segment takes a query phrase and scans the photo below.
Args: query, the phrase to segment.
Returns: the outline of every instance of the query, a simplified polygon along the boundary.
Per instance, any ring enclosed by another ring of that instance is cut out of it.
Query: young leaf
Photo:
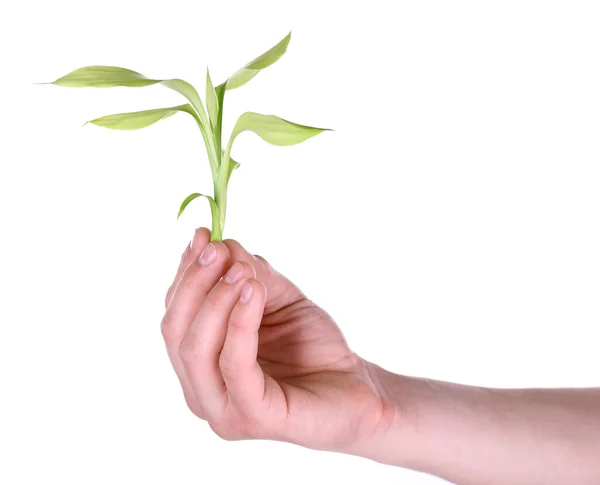
[[[220,194],[221,199],[225,197],[230,174],[233,169],[230,156],[232,146],[235,139],[239,134],[245,131],[251,131],[257,134],[264,140],[274,145],[285,146],[297,144],[302,142],[309,138],[330,130],[322,128],[318,128],[297,124],[277,117],[272,115],[266,115],[250,112],[246,112],[239,117],[234,128],[225,151],[222,158],[216,183],[215,193]],[[220,212],[222,229],[224,225],[225,212]]]
[[[286,51],[291,39],[291,31],[283,39],[270,49],[244,66],[233,74],[230,78],[223,83],[217,86],[215,90],[217,99],[217,110],[216,123],[213,123],[213,130],[215,137],[217,147],[221,147],[222,133],[223,108],[225,91],[237,88],[245,84],[258,74],[261,70],[267,68],[281,58]]]
[[[190,84],[185,81],[178,79],[161,80],[151,79],[137,72],[124,68],[112,66],[88,66],[75,70],[51,83],[59,86],[70,87],[93,87],[100,88],[124,86],[127,87],[142,87],[160,83],[167,87],[176,91],[186,97],[196,111],[200,122],[200,128],[204,131],[208,130],[209,126],[205,110],[200,97],[196,89]]]
[[[69,87],[115,87],[119,86],[132,87],[141,87],[159,83],[182,94],[190,102],[197,114],[196,119],[208,151],[209,160],[213,174],[217,173],[219,159],[213,138],[210,134],[210,123],[198,92],[192,85],[180,79],[158,80],[149,78],[135,71],[115,66],[88,66],[75,70],[50,84]]]
[[[77,69],[51,83],[52,84],[65,87],[88,87],[105,88],[118,86],[135,87],[143,87],[161,82],[161,80],[150,79],[137,72],[123,68],[111,66],[89,66]]]
[[[183,105],[167,108],[156,109],[134,112],[123,113],[105,116],[87,122],[95,125],[118,130],[134,130],[143,128],[151,125],[178,112],[187,112],[193,116],[197,116],[190,104]]]
[[[185,198],[180,207],[177,218],[179,218],[186,208],[191,201],[199,197],[205,197],[209,201],[211,212],[212,218],[212,222],[211,241],[220,241],[222,238],[222,234],[219,215],[219,210],[213,198],[210,196],[198,193],[193,193]]]
[[[294,123],[272,115],[266,115],[250,112],[246,112],[239,117],[230,138],[229,148],[237,136],[244,131],[251,131],[255,133],[270,144],[281,146],[287,146],[297,144],[302,142],[309,138],[329,130],[324,128],[319,128],[302,125]]]
[[[211,125],[213,131],[217,124],[218,112],[219,111],[218,104],[217,95],[210,76],[208,68],[207,70],[206,79],[206,98],[207,108]]]
[[[270,49],[237,71],[224,83],[227,90],[235,89],[245,84],[258,74],[262,70],[274,63],[285,54],[289,43],[291,39],[291,32],[274,46]]]
[[[211,208],[211,212],[213,213],[213,217],[215,217],[215,212],[218,210],[214,199],[210,196],[198,193],[193,193],[185,198],[180,207],[177,218],[181,216],[185,209],[191,201],[199,197],[203,197],[207,198],[210,204]]]
[[[240,165],[239,163],[234,160],[230,157],[230,160],[228,168],[227,181],[227,186],[228,184],[232,174],[233,170],[237,169]]]
[[[208,152],[208,156],[212,172],[217,174],[218,165],[219,161],[216,148],[213,137],[210,136],[210,122],[207,118],[201,99],[196,89],[189,83],[180,79],[162,80],[161,82],[163,85],[178,92],[187,98],[198,114],[199,119],[198,124]]]

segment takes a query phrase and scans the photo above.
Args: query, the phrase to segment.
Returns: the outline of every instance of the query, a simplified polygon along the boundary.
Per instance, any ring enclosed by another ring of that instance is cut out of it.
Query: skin
[[[310,448],[354,454],[387,464],[405,467],[433,474],[459,484],[600,484],[600,389],[491,389],[403,376],[386,371],[354,354],[333,319],[262,258],[251,254],[233,239],[209,244],[210,230],[199,228],[184,253],[174,280],[166,295],[166,310],[161,326],[168,354],[190,409],[224,440],[263,439],[286,441]]]

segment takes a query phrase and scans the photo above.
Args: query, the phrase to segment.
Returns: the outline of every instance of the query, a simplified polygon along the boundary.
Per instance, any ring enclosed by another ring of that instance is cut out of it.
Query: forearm
[[[373,379],[383,398],[385,407],[381,423],[381,429],[364,455],[378,461],[434,474],[461,485],[480,484],[549,484],[590,485],[600,483],[600,389],[547,389],[505,390],[465,386],[444,382],[398,376],[375,366],[370,366]]]

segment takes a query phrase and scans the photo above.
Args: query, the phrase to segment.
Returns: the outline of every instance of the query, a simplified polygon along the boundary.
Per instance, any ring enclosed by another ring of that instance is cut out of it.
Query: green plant
[[[225,147],[222,146],[222,127],[225,92],[243,86],[261,71],[276,62],[286,51],[291,38],[291,32],[280,42],[236,72],[220,85],[214,88],[208,69],[206,76],[206,110],[197,90],[189,83],[180,79],[161,80],[148,78],[140,73],[128,69],[111,66],[89,66],[77,69],[49,84],[67,87],[89,87],[104,88],[120,86],[129,87],[142,87],[157,84],[161,84],[182,94],[190,102],[179,106],[104,116],[87,122],[112,129],[129,130],[144,128],[179,112],[188,113],[194,118],[199,128],[205,144],[213,178],[214,196],[197,193],[190,194],[181,204],[177,218],[181,215],[190,202],[199,197],[206,197],[210,204],[212,219],[212,241],[220,241],[224,230],[227,202],[227,190],[232,171],[240,165],[231,158],[232,145],[238,135],[245,131],[253,132],[269,143],[282,146],[297,144],[326,130],[297,124],[272,115],[266,115],[250,112],[246,112],[239,117]]]

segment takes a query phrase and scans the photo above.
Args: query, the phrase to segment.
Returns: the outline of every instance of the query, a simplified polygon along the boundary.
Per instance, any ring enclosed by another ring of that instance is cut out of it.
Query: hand
[[[330,316],[306,297],[298,288],[260,257],[251,255],[238,242],[231,240],[209,244],[210,233],[207,228],[196,230],[193,241],[183,254],[178,272],[166,298],[166,312],[161,325],[169,356],[182,387],[187,404],[194,414],[205,420],[220,437],[230,440],[258,438],[286,441],[312,448],[360,454],[379,431],[386,415],[385,405],[366,362],[350,350],[340,330]]]

